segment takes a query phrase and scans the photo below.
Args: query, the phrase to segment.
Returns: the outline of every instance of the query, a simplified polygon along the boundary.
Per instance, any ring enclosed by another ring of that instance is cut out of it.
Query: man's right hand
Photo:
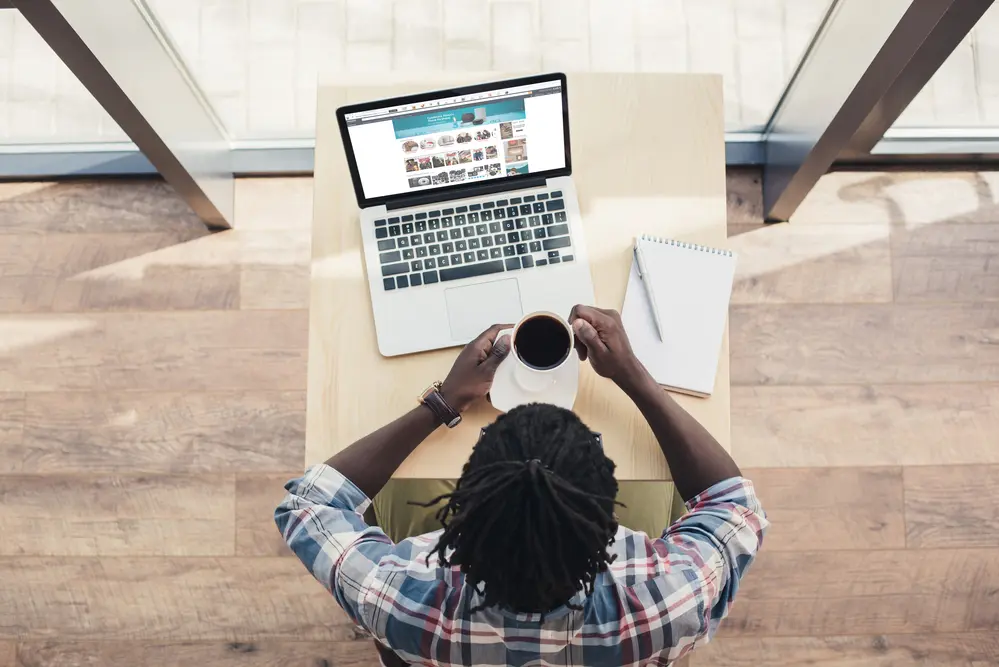
[[[576,340],[576,347],[581,360],[589,360],[592,367],[599,375],[613,380],[619,385],[623,387],[633,384],[644,376],[647,372],[634,354],[618,312],[614,310],[604,309],[581,305],[576,305],[572,310],[569,318]]]

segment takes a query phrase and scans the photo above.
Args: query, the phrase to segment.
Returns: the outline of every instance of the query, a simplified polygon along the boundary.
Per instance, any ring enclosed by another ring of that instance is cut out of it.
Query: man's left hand
[[[497,339],[499,332],[504,329],[512,328],[512,324],[495,324],[465,346],[459,354],[440,391],[445,401],[459,413],[463,412],[476,400],[485,396],[490,390],[496,370],[501,362],[510,351],[510,338],[507,334]]]

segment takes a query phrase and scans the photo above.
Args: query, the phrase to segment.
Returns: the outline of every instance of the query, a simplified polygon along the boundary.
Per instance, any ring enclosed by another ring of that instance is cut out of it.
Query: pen
[[[650,305],[657,333],[661,342],[663,339],[662,327],[651,282],[652,281],[646,280],[647,271],[642,254],[636,241],[634,249],[635,258],[638,268],[640,278],[644,286]]]

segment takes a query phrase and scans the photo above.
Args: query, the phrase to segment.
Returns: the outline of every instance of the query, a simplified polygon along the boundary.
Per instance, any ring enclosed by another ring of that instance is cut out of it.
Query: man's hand
[[[589,359],[591,366],[599,375],[613,380],[621,386],[634,382],[646,373],[644,368],[633,352],[618,311],[578,305],[572,309],[569,320],[575,335],[577,351],[581,360]]]
[[[510,338],[508,334],[497,340],[500,331],[513,326],[509,324],[498,324],[491,327],[465,346],[458,356],[440,391],[446,402],[459,413],[463,412],[476,400],[486,395],[491,387],[496,370],[501,362],[510,351]]]

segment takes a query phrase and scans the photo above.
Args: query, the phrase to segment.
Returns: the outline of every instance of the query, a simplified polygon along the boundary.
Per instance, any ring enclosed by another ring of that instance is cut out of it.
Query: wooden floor
[[[237,188],[237,231],[209,235],[168,188],[154,181],[0,185],[0,667],[95,665],[376,665],[369,642],[357,636],[336,606],[279,541],[271,517],[285,481],[302,467],[311,183],[308,179],[242,180]],[[693,656],[693,666],[824,665],[981,667],[999,664],[999,174],[953,173],[845,173],[826,176],[789,225],[761,226],[759,182],[752,173],[730,174],[730,242],[741,255],[732,311],[733,453],[757,486],[774,525],[717,640]]]

